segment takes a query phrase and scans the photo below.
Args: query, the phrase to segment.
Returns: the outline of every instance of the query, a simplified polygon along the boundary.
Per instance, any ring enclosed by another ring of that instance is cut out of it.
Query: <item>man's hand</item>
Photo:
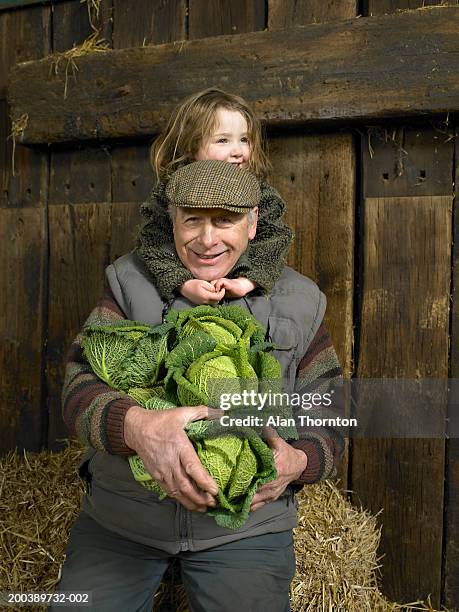
[[[248,293],[256,288],[256,283],[244,277],[240,277],[236,279],[221,278],[210,282],[215,287],[216,291],[220,291],[224,289],[229,297],[233,297],[236,298],[245,296]]]
[[[273,451],[274,458],[278,476],[275,480],[260,487],[254,497],[249,511],[254,511],[260,508],[267,503],[275,500],[282,494],[289,483],[299,478],[299,477],[306,468],[307,464],[307,456],[303,451],[294,448],[286,442],[275,432],[270,436],[266,440]]]
[[[137,452],[151,476],[159,483],[166,493],[190,510],[205,512],[209,506],[216,506],[215,497],[218,492],[218,486],[203,466],[184,430],[184,426],[189,422],[214,416],[217,411],[202,405],[194,407],[183,407],[162,411],[150,411],[138,406],[131,407],[126,413],[124,429],[124,436],[127,445]]]
[[[205,304],[214,305],[221,301],[225,295],[225,289],[223,288],[216,289],[213,283],[197,279],[190,279],[181,285],[180,290],[181,294],[195,304]]]

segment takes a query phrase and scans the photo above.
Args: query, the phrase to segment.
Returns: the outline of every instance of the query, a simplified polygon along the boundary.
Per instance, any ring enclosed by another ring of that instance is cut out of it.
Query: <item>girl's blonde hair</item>
[[[216,128],[217,118],[217,110],[221,108],[240,112],[247,122],[249,142],[251,149],[249,167],[259,179],[265,179],[271,167],[264,150],[260,123],[250,106],[240,97],[215,88],[210,88],[192,95],[185,99],[173,112],[165,129],[159,136],[152,146],[150,152],[150,160],[158,181],[166,180],[177,168],[193,161],[200,147],[212,134]]]

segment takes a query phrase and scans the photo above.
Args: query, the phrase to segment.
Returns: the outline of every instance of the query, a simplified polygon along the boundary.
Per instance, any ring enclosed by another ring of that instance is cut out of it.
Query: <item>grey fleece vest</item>
[[[80,470],[81,475],[89,474],[91,485],[90,493],[83,499],[83,509],[101,524],[125,537],[173,554],[186,550],[198,551],[246,537],[283,531],[296,526],[296,503],[292,488],[288,487],[281,497],[252,513],[242,529],[232,530],[219,527],[211,517],[201,513],[189,511],[180,504],[168,498],[160,502],[157,496],[135,481],[126,458],[92,450],[83,460]],[[273,354],[279,359],[284,373],[285,391],[293,392],[297,367],[321,323],[327,301],[314,282],[286,266],[280,278],[269,296],[251,296],[230,302],[247,308],[267,330],[267,336],[277,347]],[[107,281],[119,305],[128,319],[145,322],[154,325],[162,321],[165,306],[141,262],[134,254],[130,253],[117,260],[106,269]],[[170,305],[179,310],[193,305],[181,296]]]

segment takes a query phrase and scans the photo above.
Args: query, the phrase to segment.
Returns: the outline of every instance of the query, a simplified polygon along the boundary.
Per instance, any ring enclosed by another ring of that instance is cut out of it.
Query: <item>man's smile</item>
[[[204,264],[206,264],[211,265],[215,263],[226,253],[227,253],[227,250],[222,251],[218,253],[210,254],[201,254],[191,249],[190,248],[191,253],[199,260]]]

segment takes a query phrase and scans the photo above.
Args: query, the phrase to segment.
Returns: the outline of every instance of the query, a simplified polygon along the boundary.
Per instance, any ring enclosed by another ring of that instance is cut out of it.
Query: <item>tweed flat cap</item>
[[[227,162],[218,160],[203,160],[194,162],[182,167],[173,173],[166,187],[166,195],[170,202],[177,206],[207,208],[220,208],[243,213],[258,205],[261,197],[261,191],[258,179],[249,171]]]

